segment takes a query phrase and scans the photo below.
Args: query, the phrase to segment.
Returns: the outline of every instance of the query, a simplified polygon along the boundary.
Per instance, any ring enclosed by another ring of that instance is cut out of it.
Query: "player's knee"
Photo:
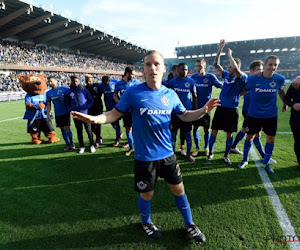
[[[154,194],[154,190],[152,191],[151,191],[143,193],[140,194],[143,199],[146,200],[151,200],[151,198],[152,198]]]

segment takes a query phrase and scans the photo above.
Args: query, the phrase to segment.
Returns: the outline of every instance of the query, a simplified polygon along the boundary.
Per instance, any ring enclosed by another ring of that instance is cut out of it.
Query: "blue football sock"
[[[174,153],[176,149],[175,150],[176,143],[177,131],[171,131],[171,140]]]
[[[193,131],[193,135],[196,148],[199,149],[200,147],[200,138],[198,129],[196,130],[195,128]]]
[[[232,148],[236,148],[237,144],[244,138],[245,135],[246,134],[241,131],[239,131],[235,138],[235,139],[232,145]]]
[[[115,127],[116,133],[116,139],[119,140],[121,134],[121,130],[120,125],[117,124]]]
[[[192,143],[191,132],[187,132],[186,131],[185,136],[187,143],[187,154],[190,154],[191,153]]]
[[[268,164],[269,161],[272,155],[273,150],[274,148],[274,144],[271,144],[267,142],[265,146],[265,155],[263,159],[263,164]]]
[[[73,135],[71,130],[70,128],[67,132],[68,137],[71,144],[73,143]]]
[[[232,146],[233,138],[231,137],[232,138],[227,138],[226,141],[225,155],[226,157],[229,153],[231,146]]]
[[[133,149],[133,139],[132,132],[126,132],[128,144],[129,144],[129,149]]]
[[[211,134],[209,142],[209,150],[210,154],[212,154],[214,149],[214,145],[216,140],[216,136],[212,136]]]
[[[248,141],[247,138],[244,143],[243,159],[243,162],[248,162],[249,160],[249,152],[251,148],[252,144],[252,141]]]
[[[208,148],[209,141],[210,137],[210,133],[204,133],[204,149]]]
[[[256,147],[262,158],[264,158],[265,154],[261,143],[260,137],[255,137],[253,141],[255,146],[256,146]]]
[[[61,129],[62,134],[63,138],[64,139],[66,144],[69,145],[70,143],[68,138],[68,134],[66,130],[65,129]]]
[[[186,227],[188,227],[193,223],[192,214],[189,202],[188,201],[186,194],[182,194],[184,195],[178,196],[174,195],[175,203],[182,215],[185,223]]]
[[[150,213],[150,204],[151,200],[144,200],[141,196],[140,194],[138,201],[138,204],[141,216],[142,222],[142,224],[150,223],[151,222]]]

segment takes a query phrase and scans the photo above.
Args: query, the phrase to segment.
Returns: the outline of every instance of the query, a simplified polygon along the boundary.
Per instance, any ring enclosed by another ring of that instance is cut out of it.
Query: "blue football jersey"
[[[59,116],[68,113],[67,105],[66,101],[65,94],[69,89],[68,87],[64,86],[60,86],[55,89],[50,89],[50,90],[46,92],[46,98],[47,102],[51,102],[52,101],[54,106],[55,116]]]
[[[197,94],[198,108],[200,108],[204,106],[212,97],[212,87],[215,86],[216,88],[220,88],[223,86],[222,85],[218,80],[215,75],[208,73],[203,76],[199,76],[199,75],[197,72],[195,75],[194,73],[191,77],[195,82]]]
[[[243,73],[241,77],[235,77],[230,75],[228,71],[224,70],[222,76],[224,80],[223,86],[219,97],[221,106],[223,107],[232,108],[238,108],[240,98],[240,94],[243,90],[247,79],[247,75]]]
[[[250,103],[250,92],[248,92],[243,96],[244,100],[244,101],[242,109],[243,112],[248,112],[249,107]]]
[[[26,109],[23,119],[31,120],[32,119],[35,117],[36,119],[40,119],[45,118],[47,117],[46,110],[47,112],[46,99],[46,93],[42,93],[44,94],[36,95],[26,94],[25,99],[25,104],[27,103],[31,103],[39,109]],[[42,103],[45,105],[45,109],[40,109],[38,108],[40,103]],[[36,118],[35,116],[36,114]]]
[[[172,112],[178,114],[184,113],[186,110],[175,92],[171,89],[169,89],[162,85],[160,89],[154,90],[148,87],[146,83],[142,83],[127,90],[123,95],[120,101],[116,104],[116,109],[123,113],[130,111],[132,112],[133,122],[133,133],[135,152],[135,159],[141,161],[153,161],[166,158],[174,154],[171,142],[170,123]]]
[[[178,77],[174,78],[169,82],[168,87],[174,90],[177,94],[182,103],[187,110],[192,110],[193,108],[192,95],[190,94],[194,93],[195,94],[196,93],[196,89],[195,82],[192,78],[187,77],[183,79],[182,79]]]
[[[133,79],[132,81],[127,82],[123,80],[117,82],[115,86],[115,92],[113,92],[119,95],[120,98],[122,96],[125,91],[129,88],[138,84],[140,84],[140,83],[137,79]]]
[[[255,118],[272,118],[278,116],[277,99],[277,95],[278,89],[282,88],[285,82],[285,78],[281,75],[275,72],[271,78],[267,78],[260,76],[254,75],[248,78],[247,85],[245,86],[245,90],[250,91],[250,104],[248,112],[248,115]]]
[[[101,91],[104,95],[104,101],[106,108],[107,111],[109,111],[113,109],[115,107],[116,103],[113,97],[113,96],[115,89],[116,81],[112,80],[111,80],[109,84],[110,85],[106,85],[102,83],[98,85],[99,91]]]

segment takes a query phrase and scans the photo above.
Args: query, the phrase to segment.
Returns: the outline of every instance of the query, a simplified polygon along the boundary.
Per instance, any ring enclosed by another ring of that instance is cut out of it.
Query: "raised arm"
[[[196,110],[189,110],[182,114],[180,114],[176,115],[183,121],[188,122],[197,120],[202,117],[207,113],[208,113],[214,108],[221,105],[219,104],[220,100],[218,98],[214,98],[210,100],[201,108]]]
[[[242,76],[242,72],[239,67],[238,65],[232,56],[232,50],[229,48],[227,48],[226,51],[228,56],[229,62],[231,67],[235,69],[237,72],[237,76],[240,77]]]
[[[110,111],[100,115],[96,116],[87,115],[82,113],[73,111],[71,113],[74,119],[77,119],[87,123],[96,124],[104,124],[111,123],[119,119],[119,118],[124,114],[118,111],[115,108]]]
[[[225,40],[223,39],[221,40],[220,41],[219,47],[217,53],[217,54],[214,61],[214,67],[221,73],[223,72],[223,68],[220,64],[220,56],[225,45]]]

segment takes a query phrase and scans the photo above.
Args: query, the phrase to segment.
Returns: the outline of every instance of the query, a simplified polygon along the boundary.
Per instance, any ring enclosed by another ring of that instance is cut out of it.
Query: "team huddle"
[[[231,49],[227,48],[226,52],[229,60],[228,70],[223,69],[220,63],[220,56],[225,45],[225,41],[221,40],[214,65],[221,74],[224,80],[223,84],[212,74],[206,72],[206,60],[196,60],[197,73],[187,77],[188,69],[187,64],[183,63],[173,67],[171,76],[166,81],[162,80],[165,69],[163,56],[158,51],[150,51],[145,55],[143,71],[145,79],[143,84],[134,79],[135,72],[132,68],[126,67],[122,81],[116,82],[104,76],[101,84],[94,83],[92,75],[86,75],[86,87],[80,84],[80,80],[75,76],[71,78],[70,88],[58,86],[55,78],[49,78],[49,85],[52,89],[47,92],[48,118],[50,117],[51,101],[54,105],[57,126],[61,129],[66,145],[65,151],[75,148],[70,127],[70,111],[73,116],[80,148],[78,153],[83,153],[85,149],[83,141],[83,125],[87,133],[92,154],[103,142],[101,135],[101,124],[111,123],[116,132],[116,136],[114,146],[118,146],[123,135],[119,123],[121,117],[126,128],[127,142],[124,146],[129,148],[125,155],[129,156],[134,152],[134,177],[135,189],[139,194],[138,202],[142,223],[142,227],[146,234],[154,239],[162,236],[160,231],[152,222],[150,215],[150,206],[158,176],[164,178],[174,196],[175,203],[182,215],[187,231],[198,244],[206,240],[205,236],[194,223],[190,206],[185,191],[175,153],[176,139],[178,130],[180,130],[180,146],[182,154],[186,155],[187,161],[194,162],[200,150],[200,140],[198,128],[202,126],[204,130],[204,141],[203,145],[207,163],[212,161],[216,139],[219,130],[223,130],[227,136],[224,157],[224,162],[230,165],[229,153],[243,154],[243,158],[238,168],[243,169],[248,163],[249,151],[253,141],[262,157],[262,166],[268,174],[273,174],[274,170],[269,166],[276,161],[271,159],[276,134],[278,109],[276,103],[278,93],[281,99],[294,109],[293,131],[295,140],[295,152],[300,165],[299,140],[299,89],[291,86],[286,96],[283,89],[285,82],[284,77],[275,72],[280,62],[278,56],[269,56],[264,63],[260,61],[255,61],[250,64],[250,77],[240,70],[241,62],[238,58],[233,58]],[[241,130],[233,141],[233,133],[238,131],[238,123],[239,115],[238,108],[240,97],[245,94],[243,108],[244,122]],[[264,151],[259,138],[261,129],[265,132],[267,140]],[[221,89],[220,98],[212,98],[212,86]],[[243,153],[236,148],[237,144],[244,138],[247,132]],[[100,103],[102,94],[107,112],[103,114],[103,108]],[[210,110],[217,108],[210,126]],[[192,152],[192,130],[196,149]],[[186,152],[182,149],[186,140]],[[96,141],[93,140],[93,132],[96,136]],[[299,83],[300,79],[296,79],[294,83]]]

